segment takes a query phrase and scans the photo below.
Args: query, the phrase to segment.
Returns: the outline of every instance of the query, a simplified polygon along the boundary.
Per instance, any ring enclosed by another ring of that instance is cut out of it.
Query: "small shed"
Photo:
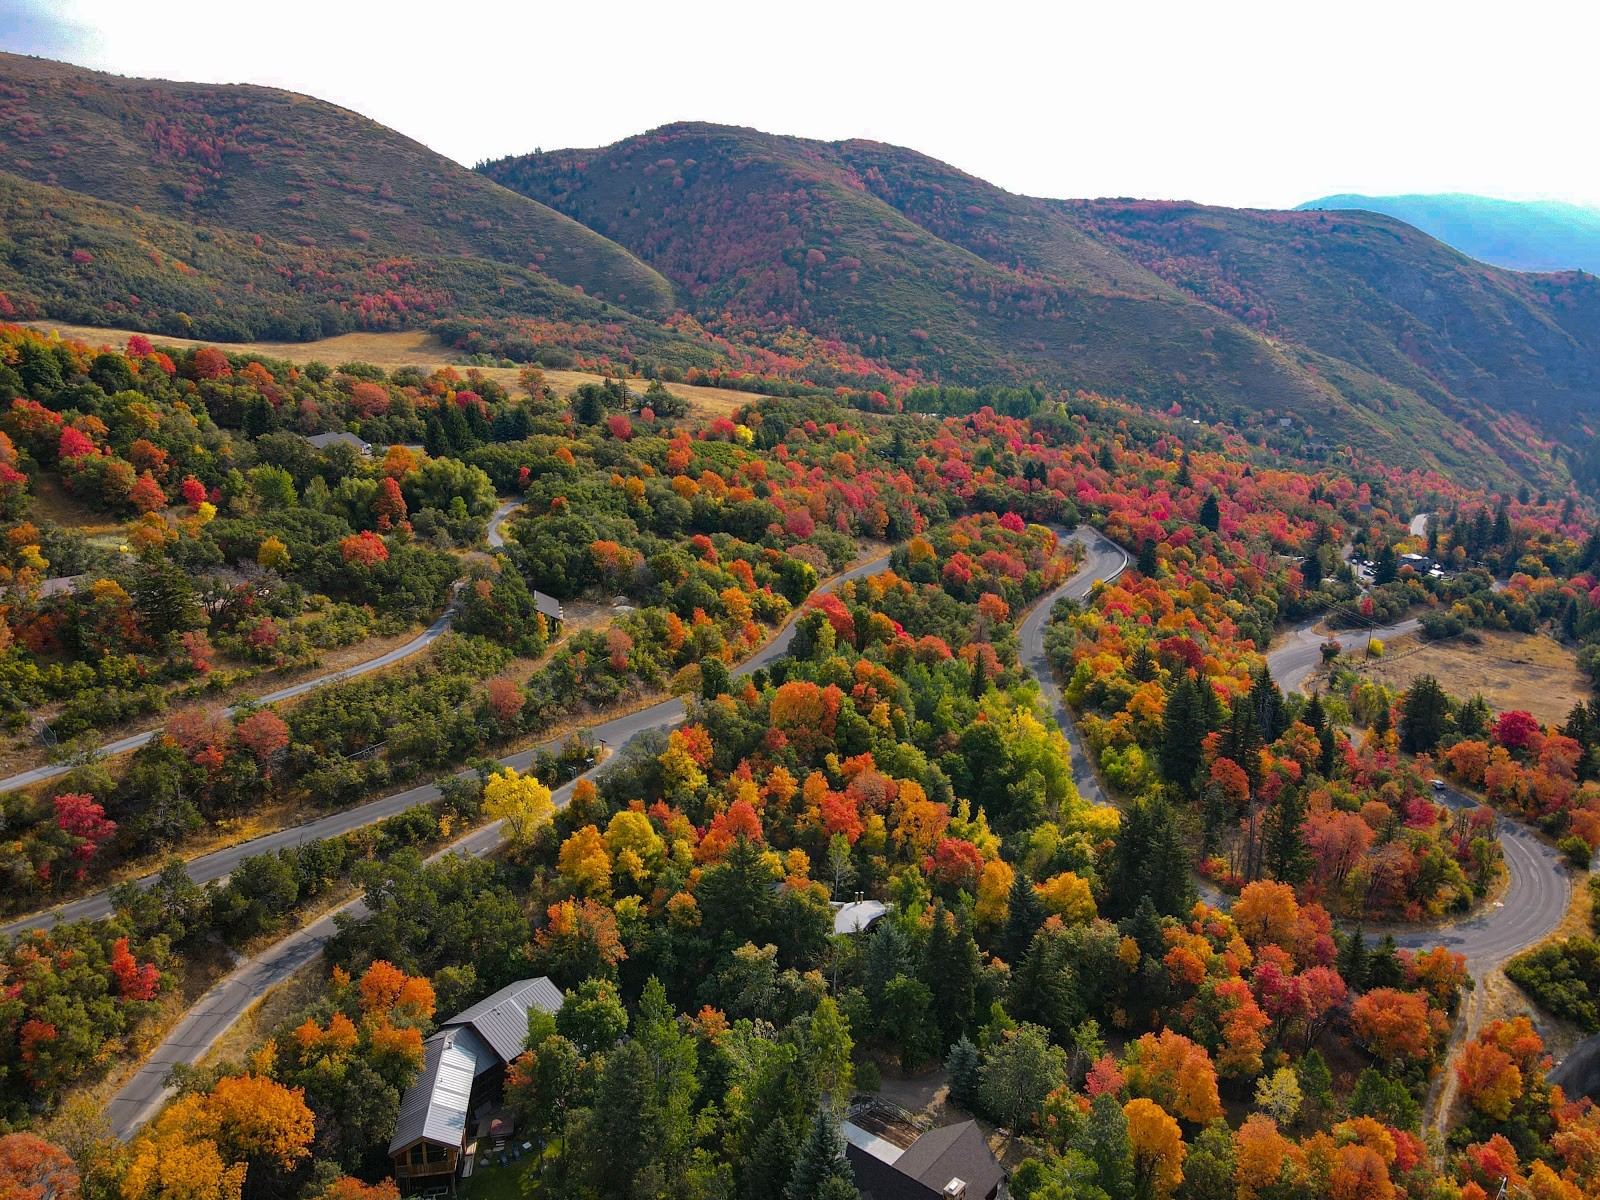
[[[545,617],[552,637],[559,634],[564,620],[564,613],[563,608],[559,600],[535,589],[533,595],[536,611]]]

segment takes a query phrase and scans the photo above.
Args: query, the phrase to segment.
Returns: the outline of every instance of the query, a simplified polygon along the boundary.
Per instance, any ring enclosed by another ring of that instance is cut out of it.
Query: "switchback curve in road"
[[[171,1092],[165,1081],[174,1065],[197,1063],[238,1020],[274,986],[287,979],[318,955],[336,930],[335,918],[342,913],[358,917],[366,911],[357,897],[243,962],[195,1003],[106,1107],[112,1132],[125,1141],[158,1111]],[[685,718],[685,705],[676,697],[629,714],[587,726],[587,732],[618,751],[646,730],[674,727]],[[324,825],[330,830],[317,836],[331,836],[335,822],[350,830],[417,803],[439,798],[439,788],[431,784],[283,833],[289,844],[310,839],[312,830]],[[482,858],[501,845],[499,822],[482,827],[435,853],[430,862],[454,853]],[[794,637],[798,608],[774,639],[731,672],[740,677],[768,665],[786,653]],[[848,569],[817,589],[828,591],[844,582],[877,574],[889,567],[886,555]],[[498,761],[520,770],[528,768],[536,751],[527,750]],[[558,808],[570,802],[576,779],[552,792]],[[226,851],[190,863],[191,878],[207,859],[219,859],[202,870],[222,866]],[[234,849],[261,853],[267,838]],[[602,763],[576,778],[588,778],[601,769]],[[103,895],[91,898],[110,909],[109,900]],[[228,872],[219,869],[214,879]]]
[[[1501,900],[1477,914],[1457,922],[1396,934],[1401,947],[1417,949],[1443,945],[1464,956],[1473,975],[1481,979],[1489,970],[1547,937],[1562,920],[1570,899],[1571,879],[1557,852],[1523,824],[1500,813],[1497,832],[1509,875],[1508,889]],[[1286,690],[1298,689],[1321,659],[1320,646],[1328,637],[1315,631],[1316,621],[1294,627],[1266,657],[1272,677]],[[1414,618],[1371,630],[1371,636],[1384,641],[1417,630],[1421,623]],[[1477,801],[1451,787],[1437,794],[1454,809],[1477,808]],[[1368,637],[1367,631],[1341,631],[1332,636],[1348,649]]]
[[[252,704],[267,705],[295,698],[332,683],[345,681],[405,660],[427,648],[451,627],[456,611],[457,596],[454,590],[451,600],[442,614],[414,639],[384,654],[351,667],[328,673],[254,698]],[[0,780],[0,794],[67,774],[71,767],[65,764],[48,764]],[[101,747],[98,752],[105,757],[110,757],[138,749],[153,740],[162,730],[158,728],[120,738]],[[519,498],[501,503],[488,521],[488,545],[499,548],[505,544],[499,530],[504,519],[523,503]],[[222,710],[224,716],[231,716],[236,709],[231,706]],[[0,932],[10,931],[11,927],[6,925]],[[459,580],[454,588],[459,591]]]

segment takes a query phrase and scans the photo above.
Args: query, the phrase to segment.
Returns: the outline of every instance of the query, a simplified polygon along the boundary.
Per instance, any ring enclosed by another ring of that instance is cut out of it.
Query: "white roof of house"
[[[888,907],[885,903],[874,900],[860,900],[846,903],[836,906],[834,916],[834,934],[852,934],[864,931],[888,912]]]
[[[848,1142],[876,1158],[888,1164],[894,1164],[904,1152],[902,1148],[848,1121],[843,1121],[840,1126],[841,1131]]]

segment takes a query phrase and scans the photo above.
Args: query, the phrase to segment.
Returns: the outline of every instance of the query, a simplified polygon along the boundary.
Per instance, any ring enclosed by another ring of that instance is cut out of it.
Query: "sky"
[[[1349,0],[1337,5],[1294,0],[1168,0],[961,4],[823,0],[778,5],[757,0],[613,0],[603,3],[365,0],[0,0],[0,47],[134,76],[272,85],[319,96],[382,122],[465,164],[542,147],[597,146],[676,120],[706,120],[828,140],[861,137],[912,147],[1015,192],[1052,197],[1125,196],[1282,208],[1331,193],[1467,193],[1600,204],[1600,157],[1590,153],[1593,82],[1583,57],[1600,39],[1600,6],[1583,0],[1446,0]]]

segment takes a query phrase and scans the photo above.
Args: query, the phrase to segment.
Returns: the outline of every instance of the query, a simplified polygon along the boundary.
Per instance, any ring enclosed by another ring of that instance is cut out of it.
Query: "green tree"
[[[951,1101],[968,1112],[973,1112],[979,1097],[980,1071],[980,1058],[977,1049],[966,1036],[962,1036],[951,1048],[946,1061],[946,1068],[949,1079],[949,1093]]]
[[[584,979],[575,992],[568,993],[556,1015],[557,1028],[561,1035],[571,1041],[586,1053],[602,1052],[615,1044],[627,1030],[628,1017],[614,984],[605,978]]]
[[[821,1194],[830,1180],[843,1180],[853,1186],[853,1175],[846,1159],[844,1138],[837,1118],[830,1107],[822,1106],[813,1117],[807,1136],[800,1148],[785,1192],[786,1200],[813,1200]]]
[[[1203,757],[1203,741],[1208,732],[1192,672],[1184,671],[1174,683],[1168,696],[1163,716],[1160,758],[1163,775],[1187,797],[1193,797]]]
[[[997,949],[1002,960],[1013,965],[1019,964],[1027,953],[1034,936],[1043,924],[1047,914],[1030,880],[1022,869],[1015,872],[1009,894],[1007,919],[999,940]]]
[[[1073,1141],[1074,1148],[1083,1153],[1094,1165],[1099,1186],[1110,1198],[1127,1197],[1133,1195],[1133,1148],[1122,1106],[1112,1092],[1103,1092],[1092,1099],[1088,1116]]]
[[[1290,883],[1302,883],[1309,877],[1314,864],[1306,842],[1303,826],[1305,815],[1302,791],[1298,785],[1285,785],[1266,812],[1263,831],[1265,863],[1275,879]]]
[[[1437,680],[1430,675],[1421,675],[1412,682],[1401,702],[1401,713],[1398,725],[1400,749],[1413,754],[1431,752],[1448,732],[1450,713],[1450,700]]]
[[[1207,496],[1200,509],[1198,519],[1201,526],[1210,531],[1215,532],[1220,529],[1220,507],[1216,494],[1213,492]]]
[[[1048,1031],[1039,1026],[1025,1023],[1004,1036],[998,1045],[991,1049],[979,1072],[979,1099],[986,1112],[997,1122],[1016,1132],[1030,1126],[1047,1096],[1066,1081],[1066,1052],[1051,1043]]]

